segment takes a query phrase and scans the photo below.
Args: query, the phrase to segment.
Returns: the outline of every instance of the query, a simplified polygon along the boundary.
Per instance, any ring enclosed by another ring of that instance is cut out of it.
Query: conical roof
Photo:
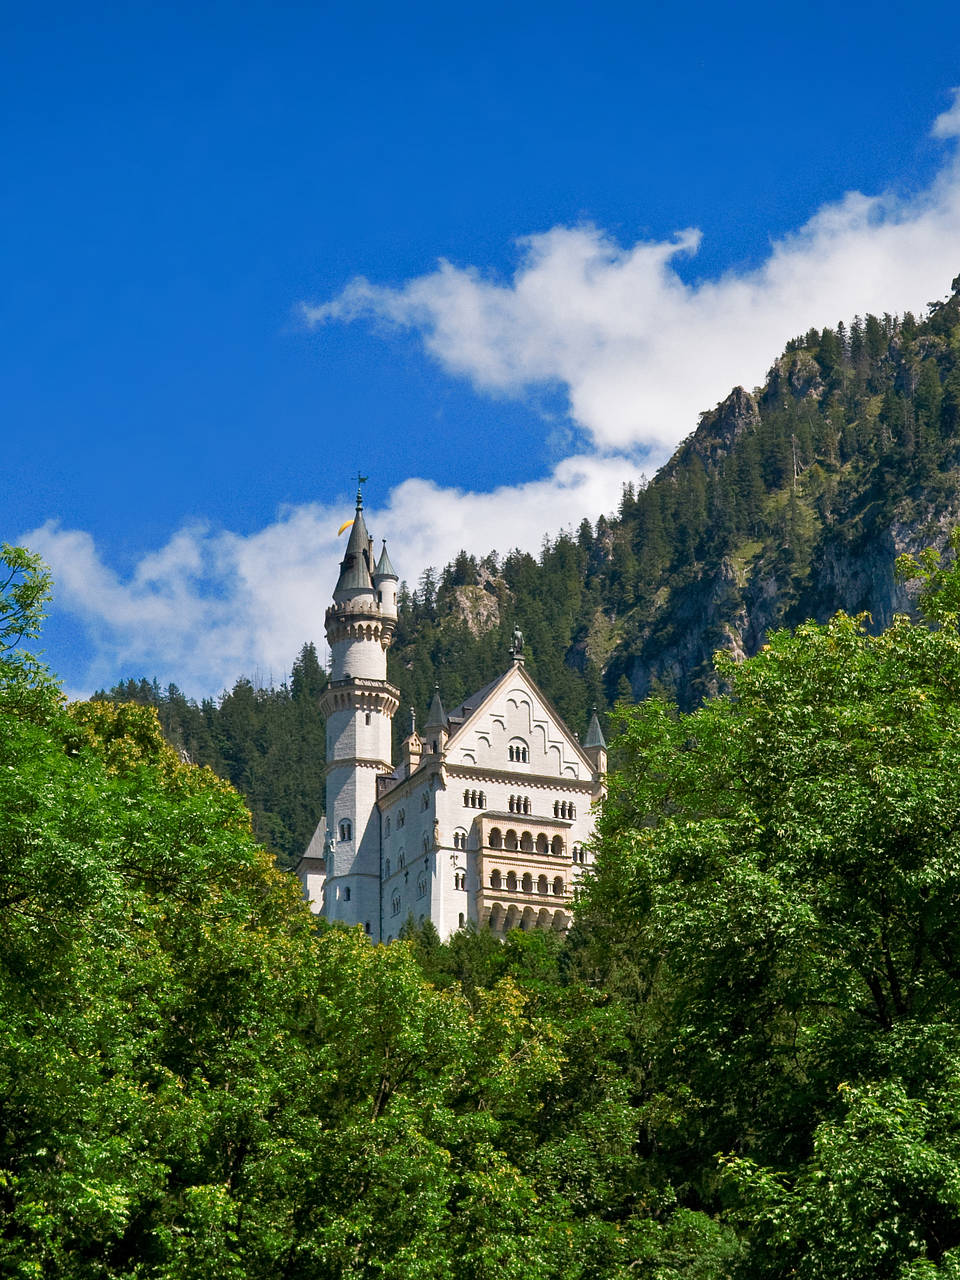
[[[436,685],[434,694],[425,724],[425,728],[446,728],[446,716],[443,708],[439,690],[439,685]]]
[[[374,573],[374,578],[381,578],[390,577],[398,580],[398,576],[394,570],[387,551],[386,542],[384,538],[382,551]]]
[[[340,574],[334,593],[335,600],[341,592],[373,591],[369,554],[370,540],[362,514],[362,495],[358,488],[355,517],[351,529],[344,558],[341,563]]]
[[[582,745],[586,748],[593,748],[600,747],[606,749],[606,743],[600,725],[597,713],[596,707],[594,707],[586,737]]]

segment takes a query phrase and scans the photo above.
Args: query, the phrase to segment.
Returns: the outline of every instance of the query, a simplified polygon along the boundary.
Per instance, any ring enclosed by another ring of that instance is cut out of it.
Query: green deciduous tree
[[[748,1252],[743,1275],[840,1277],[954,1274],[953,1252],[960,1244],[960,1160],[956,1121],[960,1067],[960,964],[956,961],[960,874],[960,570],[929,555],[900,569],[922,579],[921,598],[930,622],[916,624],[901,616],[879,637],[867,634],[864,619],[847,617],[776,634],[756,657],[739,665],[717,658],[729,692],[688,717],[655,702],[621,713],[623,770],[614,777],[600,827],[598,867],[582,916],[584,960],[596,980],[619,992],[630,1006],[636,1095],[663,1173],[694,1204],[716,1207],[738,1187]],[[717,1151],[728,1153],[726,1191],[718,1181]]]

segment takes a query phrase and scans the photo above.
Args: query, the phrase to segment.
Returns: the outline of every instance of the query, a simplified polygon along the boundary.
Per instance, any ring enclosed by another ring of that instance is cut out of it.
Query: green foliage
[[[198,706],[173,685],[162,691],[155,682],[129,680],[93,696],[100,701],[131,702],[156,708],[167,740],[192,763],[208,766],[242,792],[252,813],[255,835],[274,853],[281,868],[294,867],[308,843],[324,809],[325,732],[318,701],[327,680],[312,642],[304,645],[293,666],[290,681],[277,687],[257,688],[243,677],[216,701],[206,700]]]
[[[37,639],[51,589],[51,576],[40,557],[23,548],[4,543],[0,545],[0,705],[9,711],[39,715],[42,707],[53,708],[58,702],[57,692],[43,665],[21,647],[21,641]]]
[[[600,824],[597,869],[580,912],[577,965],[594,983],[619,995],[628,1010],[634,1095],[658,1169],[691,1207],[725,1210],[740,1226],[747,1248],[735,1274],[749,1276],[867,1277],[954,1274],[960,1254],[960,1129],[958,1125],[960,970],[956,961],[957,904],[960,899],[960,568],[927,555],[900,568],[923,579],[921,601],[932,623],[915,624],[900,616],[879,637],[867,634],[864,619],[838,615],[828,623],[775,633],[759,654],[739,665],[719,654],[720,675],[731,692],[688,715],[656,702],[621,711],[620,759]]]

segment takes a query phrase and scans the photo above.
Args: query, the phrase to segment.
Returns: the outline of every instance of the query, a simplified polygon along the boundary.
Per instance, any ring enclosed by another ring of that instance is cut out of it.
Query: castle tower
[[[391,723],[398,706],[398,691],[387,682],[386,654],[397,622],[397,579],[384,546],[379,562],[374,566],[372,543],[364,523],[362,494],[358,486],[355,515],[331,606],[326,610],[325,627],[332,660],[330,681],[321,698],[321,709],[326,721],[326,815],[328,842],[323,914],[329,919],[362,926],[374,942],[380,940],[381,862],[380,812],[376,806],[378,777],[391,770]]]

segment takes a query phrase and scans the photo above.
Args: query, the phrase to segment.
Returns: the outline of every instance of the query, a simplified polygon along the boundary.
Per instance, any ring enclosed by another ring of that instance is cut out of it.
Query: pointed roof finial
[[[358,474],[358,486],[355,517],[351,523],[351,529],[337,584],[334,591],[334,600],[338,601],[344,598],[344,593],[372,592],[373,588],[371,573],[370,540],[362,514],[362,492],[360,486],[368,478]]]
[[[599,722],[596,705],[592,708],[592,713],[586,737],[582,745],[586,748],[599,747],[606,749],[606,743]]]
[[[387,551],[386,544],[386,539],[383,539],[383,545],[380,557],[374,572],[374,575],[377,579],[390,577],[398,580],[398,576],[394,570]]]
[[[436,684],[434,694],[429,711],[427,720],[425,723],[425,728],[446,728],[447,721],[440,696],[439,684]]]

